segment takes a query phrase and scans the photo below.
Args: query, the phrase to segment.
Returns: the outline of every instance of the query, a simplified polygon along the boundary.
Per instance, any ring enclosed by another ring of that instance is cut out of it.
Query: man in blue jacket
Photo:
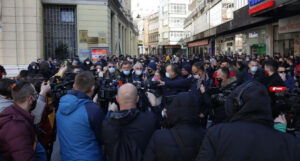
[[[57,125],[58,137],[60,142],[60,146],[61,160],[66,161],[102,161],[101,144],[100,137],[102,121],[104,117],[103,113],[100,107],[94,103],[91,98],[94,92],[95,86],[95,80],[91,72],[82,72],[76,76],[74,85],[73,86],[73,90],[68,93],[68,94],[61,98],[59,107],[56,115],[57,121]]]

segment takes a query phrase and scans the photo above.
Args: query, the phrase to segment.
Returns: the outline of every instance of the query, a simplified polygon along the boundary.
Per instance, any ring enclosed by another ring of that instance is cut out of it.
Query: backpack
[[[120,132],[119,139],[114,146],[112,158],[108,161],[142,161],[143,155],[141,150],[133,139],[132,136],[131,138],[121,126]]]

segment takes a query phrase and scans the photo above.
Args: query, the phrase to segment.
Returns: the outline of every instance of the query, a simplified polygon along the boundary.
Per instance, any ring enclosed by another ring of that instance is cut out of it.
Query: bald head
[[[129,83],[124,85],[119,88],[117,98],[117,102],[118,102],[120,106],[120,110],[126,110],[130,109],[135,108],[139,98],[137,94],[137,88],[132,84]]]

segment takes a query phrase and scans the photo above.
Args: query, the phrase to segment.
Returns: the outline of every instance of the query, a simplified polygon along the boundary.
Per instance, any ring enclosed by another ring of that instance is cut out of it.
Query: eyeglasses
[[[287,73],[284,71],[278,71],[278,73]]]
[[[112,66],[108,66],[108,68],[115,68]]]

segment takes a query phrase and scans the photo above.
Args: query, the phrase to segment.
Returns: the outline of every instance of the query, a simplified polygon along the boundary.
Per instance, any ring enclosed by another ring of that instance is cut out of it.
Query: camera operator
[[[222,161],[245,161],[243,160],[252,161],[296,161],[300,160],[300,155],[299,150],[300,148],[298,140],[293,136],[278,131],[273,128],[274,122],[272,116],[271,100],[268,95],[268,92],[264,86],[257,82],[251,81],[253,82],[248,82],[237,88],[228,96],[225,107],[228,118],[227,122],[215,126],[209,129],[198,154],[196,161],[209,161],[213,160]]]
[[[61,98],[59,107],[56,115],[57,127],[57,133],[59,140],[60,144],[60,148],[61,160],[86,160],[88,157],[88,160],[102,160],[100,134],[102,121],[104,117],[103,113],[100,107],[92,101],[91,97],[93,96],[95,87],[95,80],[94,75],[90,72],[82,72],[76,76],[74,86],[73,84],[74,90],[69,91],[69,93]]]
[[[267,88],[268,90],[271,87],[281,87],[285,86],[285,84],[279,75],[277,71],[278,67],[277,63],[274,61],[270,60],[270,61],[265,62],[265,66],[264,68],[267,75],[265,83],[265,85]]]
[[[271,88],[269,87],[285,87],[285,84],[282,79],[279,75],[277,71],[278,67],[276,62],[272,60],[265,62],[265,71],[267,75],[266,77],[265,84],[265,85],[268,90]],[[277,105],[276,102],[278,98],[276,95],[276,93],[269,91],[269,92],[272,102],[273,117],[275,118],[281,113],[281,109],[283,109],[279,106],[281,105]]]
[[[212,95],[212,109],[213,113],[212,115],[213,119],[213,124],[217,124],[223,122],[226,118],[225,110],[224,105],[227,95],[229,95],[232,90],[236,87],[236,77],[230,77],[230,73],[229,68],[223,67],[224,68],[220,68],[217,72],[217,79],[219,83],[222,86],[218,89],[218,93]]]
[[[157,128],[157,121],[156,117],[153,113],[148,111],[142,113],[136,106],[139,99],[137,88],[131,84],[125,84],[119,88],[118,93],[116,99],[119,104],[120,110],[114,112],[110,111],[107,115],[106,119],[103,121],[102,130],[102,138],[104,146],[106,159],[108,161],[141,161],[143,154],[150,139],[153,133]]]
[[[133,81],[132,76],[132,67],[130,62],[126,61],[124,61],[121,65],[121,69],[120,80],[121,80],[123,84],[130,83],[134,82]]]

